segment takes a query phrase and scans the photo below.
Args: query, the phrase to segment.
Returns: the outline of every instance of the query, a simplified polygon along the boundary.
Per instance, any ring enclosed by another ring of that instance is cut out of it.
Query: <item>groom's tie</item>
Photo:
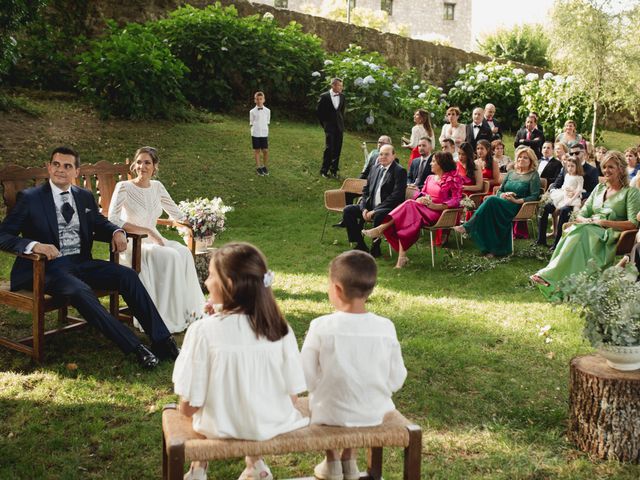
[[[69,191],[60,193],[64,202],[61,208],[61,212],[67,224],[71,221],[72,218],[75,211],[69,202]]]

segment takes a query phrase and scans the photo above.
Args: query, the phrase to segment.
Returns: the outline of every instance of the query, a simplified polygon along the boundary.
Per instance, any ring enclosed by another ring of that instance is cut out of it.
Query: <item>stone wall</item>
[[[222,5],[234,5],[241,16],[269,13],[273,14],[277,22],[282,26],[294,21],[302,25],[304,31],[318,35],[322,40],[324,48],[331,52],[343,51],[352,43],[357,44],[368,50],[375,50],[382,54],[391,65],[404,69],[413,67],[422,72],[424,79],[438,86],[445,86],[465,64],[481,61],[489,61],[488,57],[454,48],[412,39],[367,28],[347,24],[288,10],[277,9],[268,5],[251,3],[245,0],[219,0]],[[125,0],[91,0],[91,18],[94,30],[100,30],[107,19],[113,19],[122,24],[135,21],[140,22],[163,17],[168,12],[187,2],[196,7],[202,7],[215,2],[204,0],[192,0],[188,2],[177,0],[143,0],[132,2]],[[518,65],[526,71],[543,74],[544,70],[526,65]]]

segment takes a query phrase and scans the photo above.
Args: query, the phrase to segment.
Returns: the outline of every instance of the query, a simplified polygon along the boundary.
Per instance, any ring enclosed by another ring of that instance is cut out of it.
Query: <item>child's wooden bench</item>
[[[218,460],[248,456],[273,455],[302,452],[323,452],[328,449],[361,448],[369,448],[367,473],[361,473],[361,480],[367,479],[378,480],[382,479],[382,455],[383,447],[404,447],[404,480],[420,480],[422,433],[420,427],[413,424],[396,410],[387,414],[382,425],[374,427],[362,427],[354,428],[313,425],[291,432],[277,436],[267,441],[254,441],[223,439],[208,439],[192,430],[192,419],[181,414],[174,403],[165,407],[162,418],[163,436],[163,480],[178,480],[183,478],[185,462]],[[309,416],[308,398],[300,398],[297,407],[304,415]]]

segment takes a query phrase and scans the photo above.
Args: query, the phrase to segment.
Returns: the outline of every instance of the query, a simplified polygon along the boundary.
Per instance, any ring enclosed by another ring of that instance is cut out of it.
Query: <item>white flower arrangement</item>
[[[476,206],[475,202],[470,198],[467,196],[463,196],[460,202],[460,206],[464,209],[465,212],[475,210]]]
[[[539,75],[536,73],[530,73],[525,76],[525,80],[529,82],[533,81],[537,81],[539,79]]]
[[[328,59],[324,61],[324,65],[326,66],[333,65],[334,62],[331,60]]]
[[[209,199],[199,197],[191,201],[187,200],[179,202],[178,207],[185,215],[187,222],[191,225],[196,239],[201,239],[214,236],[225,230],[226,214],[234,209],[233,207],[224,205],[221,198],[217,197]]]
[[[317,71],[313,71],[315,72],[312,72],[311,76],[317,78],[321,77],[321,73]]]
[[[548,72],[543,75],[543,79],[546,80],[553,79],[554,75],[552,73]]]

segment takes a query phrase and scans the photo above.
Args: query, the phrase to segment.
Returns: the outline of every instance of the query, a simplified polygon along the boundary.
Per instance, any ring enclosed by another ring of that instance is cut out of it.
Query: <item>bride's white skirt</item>
[[[148,241],[143,242],[140,278],[170,332],[174,333],[184,331],[189,324],[202,316],[205,300],[198,279],[192,254],[185,245],[175,241],[164,239],[166,245],[162,246]],[[121,254],[121,264],[131,266],[131,247],[125,253]],[[142,331],[138,321],[134,319],[134,325]]]

